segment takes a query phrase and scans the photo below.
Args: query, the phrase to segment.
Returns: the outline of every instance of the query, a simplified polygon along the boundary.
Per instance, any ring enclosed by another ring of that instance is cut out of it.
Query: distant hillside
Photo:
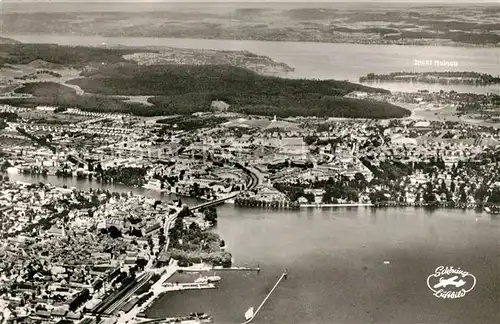
[[[0,37],[0,44],[20,44],[22,43],[18,41],[10,38]]]
[[[74,47],[70,46],[61,46],[53,44],[30,44],[18,43],[12,44],[0,43],[0,65],[5,63],[14,64],[29,64],[35,62],[34,64],[49,63],[79,68],[91,63],[107,64],[111,63],[128,62],[122,56],[128,54],[132,54],[138,50],[134,49],[114,49],[78,46]]]
[[[76,91],[69,87],[53,82],[30,82],[32,83],[27,83],[22,87],[15,90],[16,93],[20,93],[31,94],[37,97],[60,97],[71,96],[76,95]]]
[[[450,0],[446,6],[433,4],[414,6],[412,2],[396,3],[361,1],[339,1],[314,3],[314,1],[299,3],[285,3],[275,4],[271,1],[250,4],[246,5],[241,1],[237,7],[205,2],[201,6],[184,5],[180,3],[162,4],[153,11],[149,3],[146,10],[135,0],[136,11],[124,10],[118,2],[111,4],[106,1],[99,3],[102,9],[91,12],[78,11],[64,12],[3,12],[2,17],[3,21],[2,32],[7,33],[32,34],[66,34],[70,29],[75,35],[117,37],[158,37],[204,39],[253,40],[372,44],[430,45],[483,46],[500,46],[500,28],[498,8],[491,6],[495,1],[491,0],[491,4],[478,4],[473,6],[463,3],[457,4]]]
[[[37,59],[27,64],[29,66],[33,68],[40,69],[60,69],[63,67],[59,64],[57,64],[45,61],[40,59]]]

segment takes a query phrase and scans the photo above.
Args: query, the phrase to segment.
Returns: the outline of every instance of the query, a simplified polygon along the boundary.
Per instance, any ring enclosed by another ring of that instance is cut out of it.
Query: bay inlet
[[[244,321],[244,312],[251,306],[258,306],[273,286],[285,268],[289,270],[288,279],[278,286],[252,323],[344,323],[348,324],[371,323],[400,323],[404,324],[425,323],[495,323],[500,321],[500,309],[497,304],[500,289],[500,223],[484,213],[456,210],[429,210],[410,208],[373,209],[368,207],[334,208],[290,210],[273,210],[242,208],[227,204],[218,207],[219,221],[214,231],[223,237],[234,258],[235,266],[261,266],[261,272],[248,272],[214,271],[222,278],[219,289],[178,292],[164,295],[147,311],[150,317],[162,317],[188,314],[192,312],[204,312],[212,314],[216,323],[240,323]],[[463,298],[452,300],[437,299],[426,285],[426,279],[439,266],[451,266],[466,270],[477,278],[477,286]],[[20,175],[16,178],[11,174],[11,180],[28,182],[28,176]],[[85,191],[87,185],[82,182],[71,185]],[[51,178],[46,181],[56,185],[62,185]],[[194,280],[201,274],[189,274]]]

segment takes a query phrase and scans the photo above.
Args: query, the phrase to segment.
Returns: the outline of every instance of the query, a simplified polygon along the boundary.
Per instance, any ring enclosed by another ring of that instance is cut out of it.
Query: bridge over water
[[[205,202],[195,206],[189,207],[190,210],[193,211],[200,209],[207,208],[207,207],[216,206],[223,203],[227,200],[231,199],[237,196],[240,192],[240,191],[232,193],[232,194],[222,198],[220,198],[216,200]]]

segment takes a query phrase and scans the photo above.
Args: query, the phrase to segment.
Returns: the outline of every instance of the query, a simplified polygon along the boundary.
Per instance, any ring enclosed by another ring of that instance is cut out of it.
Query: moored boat
[[[198,283],[211,283],[218,282],[222,279],[221,278],[220,276],[205,276],[203,277],[198,278],[193,282]]]
[[[247,321],[251,319],[252,317],[253,319],[254,313],[254,309],[255,308],[251,307],[245,312],[245,320],[247,320]]]
[[[207,277],[207,279],[209,283],[218,282],[222,279],[221,278],[220,276],[211,276]]]
[[[199,277],[201,278],[197,278],[194,282],[195,283],[208,283],[207,277]]]

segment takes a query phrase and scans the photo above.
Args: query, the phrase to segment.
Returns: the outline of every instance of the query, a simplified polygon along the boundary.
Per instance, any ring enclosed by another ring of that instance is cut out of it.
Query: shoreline
[[[451,206],[445,202],[441,206],[437,205],[437,206],[426,205],[423,203],[402,203],[388,202],[366,203],[352,203],[330,204],[301,204],[296,206],[299,208],[292,208],[286,207],[274,208],[271,206],[241,206],[231,199],[222,203],[223,204],[228,204],[244,208],[262,209],[263,208],[275,210],[289,209],[292,210],[308,209],[331,208],[362,207],[369,207],[377,209],[386,208],[397,208],[412,207],[416,209],[426,208],[427,209],[434,209],[457,210],[457,209],[468,210],[476,209],[482,206],[474,205],[461,205]],[[169,196],[174,196],[178,199],[186,198],[191,199],[197,199],[190,196],[171,193],[165,193]],[[12,182],[29,185],[34,183],[28,182],[16,180],[16,181],[11,180]],[[136,194],[139,196],[157,198],[146,193],[150,190],[146,190],[142,195]],[[479,213],[491,214],[485,210],[483,205],[483,207]],[[63,187],[49,183],[44,183],[44,184],[56,187],[63,188]],[[74,188],[80,191],[89,191],[76,188]],[[199,199],[205,202],[209,202],[207,200]],[[68,187],[69,190],[75,187]],[[8,171],[4,173],[8,175]],[[154,192],[159,192],[157,191],[151,190]]]
[[[406,203],[396,204],[388,202],[380,202],[378,203],[355,203],[333,204],[301,204],[298,208],[305,209],[312,208],[316,209],[325,208],[334,208],[365,207],[370,207],[375,209],[396,208],[404,208],[411,207],[415,209],[424,209],[435,210],[439,209],[450,210],[455,210],[459,209],[464,210],[472,210],[481,207],[481,211],[478,211],[478,213],[485,213],[491,215],[496,215],[489,212],[483,207],[477,205],[463,206],[445,206],[447,205],[439,206],[426,205],[423,203]]]
[[[342,203],[340,204],[302,204],[298,207],[303,208],[321,208],[340,207],[370,207],[375,205],[372,203]]]
[[[23,42],[15,37],[31,37],[35,36],[48,37],[83,37],[107,39],[132,38],[167,39],[202,40],[215,40],[226,41],[249,42],[288,43],[307,43],[315,44],[319,43],[328,44],[352,44],[363,45],[386,46],[408,46],[417,47],[421,46],[438,47],[445,47],[480,48],[499,48],[500,44],[479,44],[455,43],[448,39],[444,44],[434,43],[420,43],[416,42],[412,43],[408,42],[386,42],[354,41],[350,42],[329,40],[308,40],[304,41],[299,39],[281,40],[252,39],[244,38],[233,39],[229,38],[213,38],[207,37],[203,38],[197,37],[178,37],[166,36],[162,37],[142,35],[138,36],[108,35],[62,34],[33,33],[29,34],[5,34],[1,37],[12,39],[27,44],[32,42]],[[152,47],[149,45],[138,46],[130,45],[120,45],[123,46],[137,48],[141,48]],[[87,45],[64,45],[67,46],[86,46],[95,47],[102,46],[102,42],[101,44]],[[170,45],[152,45],[156,47],[177,47]],[[56,44],[58,43],[44,42],[35,42],[39,44]]]

